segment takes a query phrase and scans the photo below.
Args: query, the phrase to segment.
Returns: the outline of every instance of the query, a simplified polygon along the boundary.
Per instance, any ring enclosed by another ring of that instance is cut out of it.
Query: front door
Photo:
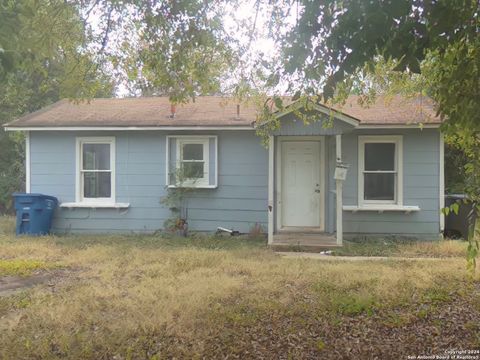
[[[301,231],[310,230],[323,230],[322,198],[323,189],[321,179],[321,151],[321,141],[281,141],[281,228],[285,230],[297,230]]]

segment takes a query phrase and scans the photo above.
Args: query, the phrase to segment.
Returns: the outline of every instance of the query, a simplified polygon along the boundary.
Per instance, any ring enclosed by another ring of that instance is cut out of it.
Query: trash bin
[[[450,238],[459,238],[468,239],[470,226],[475,224],[477,215],[472,203],[465,194],[447,194],[445,197],[445,206],[448,207],[455,203],[459,204],[458,214],[456,214],[451,210],[446,217],[444,235]]]
[[[48,234],[50,231],[54,211],[57,206],[58,202],[57,198],[51,196],[35,193],[14,193],[13,196],[15,201],[16,219],[16,234],[18,235],[23,234],[34,235],[36,236]]]

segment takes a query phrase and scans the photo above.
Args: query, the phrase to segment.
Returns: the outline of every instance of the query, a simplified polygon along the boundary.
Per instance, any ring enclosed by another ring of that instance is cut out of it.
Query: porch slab
[[[304,251],[317,252],[328,249],[340,247],[337,243],[336,237],[334,235],[325,233],[282,233],[273,235],[273,242],[270,246],[277,251],[288,251],[294,249],[298,251]]]

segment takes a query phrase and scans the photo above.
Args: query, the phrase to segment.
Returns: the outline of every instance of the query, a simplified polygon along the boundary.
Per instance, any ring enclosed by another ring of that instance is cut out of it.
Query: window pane
[[[107,198],[111,197],[111,173],[107,172],[94,172],[96,173],[88,172],[84,172],[84,198]]]
[[[190,163],[188,162],[184,162],[183,165],[183,174],[186,179],[199,179],[203,178],[204,174],[204,163],[202,162],[194,162]]]
[[[365,143],[365,171],[391,170],[395,170],[395,143]]]
[[[364,176],[364,200],[395,200],[395,178],[396,174],[392,173],[365,173]]]
[[[183,160],[203,160],[203,144],[184,144],[183,147]]]
[[[83,170],[110,170],[110,144],[83,144]]]

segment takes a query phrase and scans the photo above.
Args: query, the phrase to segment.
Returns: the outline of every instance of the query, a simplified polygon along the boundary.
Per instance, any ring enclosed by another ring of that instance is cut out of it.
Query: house
[[[396,96],[389,101],[379,97],[371,107],[362,108],[352,96],[341,110],[336,111],[319,104],[314,109],[317,120],[307,125],[295,116],[295,102],[278,115],[282,126],[271,134],[267,149],[256,134],[256,109],[221,97],[207,96],[185,105],[172,106],[166,98],[97,99],[79,105],[64,100],[5,125],[6,131],[23,131],[26,135],[26,191],[54,195],[61,201],[54,218],[53,232],[60,233],[152,232],[161,228],[172,212],[160,202],[169,188],[177,186],[173,172],[180,167],[185,170],[187,181],[194,189],[187,200],[189,230],[212,232],[220,226],[246,233],[257,222],[267,231],[270,244],[287,242],[291,239],[323,239],[340,245],[346,236],[397,235],[423,239],[439,238],[443,228],[444,156],[440,120],[435,114],[431,102],[424,98],[406,100]]]

